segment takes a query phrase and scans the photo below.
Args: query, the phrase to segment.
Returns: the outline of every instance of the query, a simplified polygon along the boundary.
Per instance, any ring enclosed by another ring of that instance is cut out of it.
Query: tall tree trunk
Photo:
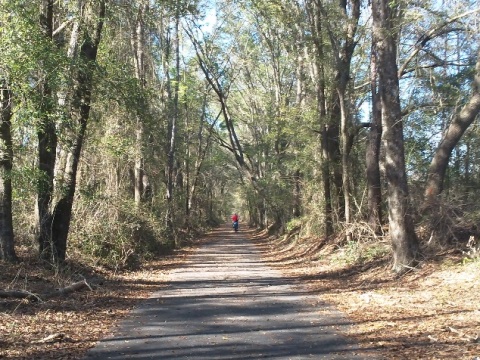
[[[257,200],[257,206],[258,222],[258,226],[262,229],[266,228],[268,225],[266,213],[266,209],[265,202],[261,197],[256,196]]]
[[[336,67],[334,81],[327,113],[325,104],[319,104],[324,108],[322,119],[324,123],[328,122],[327,132],[323,129],[324,134],[323,139],[322,151],[325,155],[324,161],[328,160],[328,165],[324,165],[323,176],[330,176],[330,171],[333,175],[333,184],[335,184],[337,213],[340,219],[350,218],[350,195],[348,189],[349,184],[348,159],[350,137],[346,104],[347,100],[347,87],[350,76],[351,61],[356,43],[354,39],[360,14],[360,0],[355,0],[339,2],[338,15],[341,20],[337,22],[328,17],[326,11],[321,2],[315,2],[307,3],[307,9],[312,29],[317,58],[315,63],[317,76],[324,76],[323,69],[320,73],[324,57],[323,31],[328,34],[335,58]],[[325,84],[325,79],[317,78],[317,84]],[[326,198],[326,206],[331,207],[334,203]],[[342,26],[343,31],[339,37],[337,26]],[[328,181],[324,178],[324,187]],[[326,26],[321,26],[323,20]],[[328,183],[329,188],[331,183],[329,178]],[[325,196],[330,196],[324,191]],[[325,102],[325,97],[321,100]],[[325,216],[328,217],[327,210]]]
[[[143,201],[143,196],[144,190],[143,186],[144,166],[143,146],[144,140],[144,126],[143,119],[139,116],[137,116],[136,123],[135,136],[136,134],[135,143],[135,150],[134,173],[134,199],[135,205],[138,209]]]
[[[382,202],[381,185],[380,162],[380,154],[382,127],[382,114],[381,103],[378,92],[378,80],[376,58],[375,54],[371,55],[371,86],[372,108],[372,113],[370,126],[370,130],[368,136],[368,144],[366,152],[366,170],[367,188],[368,210],[368,223],[375,233],[379,234],[381,230],[382,218],[381,200]]]
[[[73,201],[75,193],[77,171],[84,137],[90,112],[91,96],[97,53],[103,27],[106,8],[105,1],[100,1],[96,7],[95,24],[92,35],[86,28],[86,19],[78,19],[82,24],[78,24],[78,36],[72,31],[71,50],[76,53],[73,49],[79,44],[78,58],[81,65],[73,69],[73,86],[71,90],[71,97],[65,99],[65,111],[70,117],[71,128],[69,129],[68,140],[62,147],[65,162],[58,165],[55,182],[56,187],[55,191],[56,197],[51,210],[53,220],[52,225],[52,240],[53,250],[52,259],[55,265],[61,263],[66,259],[67,241],[72,212]]]
[[[347,226],[351,221],[350,191],[350,177],[349,154],[349,128],[347,122],[347,118],[344,94],[339,93],[339,97],[341,113],[341,133],[342,167],[342,186],[344,194],[344,204],[345,222]],[[347,239],[350,240],[351,235],[347,233]]]
[[[293,175],[293,206],[292,213],[293,217],[297,218],[301,216],[301,173],[300,169],[296,169]]]
[[[136,131],[135,151],[134,174],[134,197],[135,205],[138,209],[145,198],[145,192],[144,183],[148,183],[144,169],[144,147],[145,127],[144,120],[142,115],[145,111],[146,105],[146,101],[143,100],[145,96],[144,91],[146,85],[145,54],[145,17],[148,10],[148,2],[141,0],[139,4],[135,22],[132,27],[132,36],[131,40],[136,78],[141,92],[140,96],[142,100],[137,111],[136,118]]]
[[[338,127],[338,132],[333,139],[339,139],[332,142],[335,146],[332,150],[332,158],[336,158],[334,169],[334,177],[337,189],[340,216],[344,218],[347,224],[350,222],[351,211],[350,206],[349,149],[351,126],[346,105],[347,101],[347,88],[350,77],[351,65],[353,54],[356,44],[355,37],[360,16],[360,0],[340,1],[339,8],[343,22],[343,32],[341,36],[337,36],[329,24],[328,31],[335,56],[336,69],[333,96],[331,116],[331,125]],[[351,16],[349,16],[347,9],[347,5],[351,10]]]
[[[40,110],[41,116],[37,130],[38,146],[38,170],[41,175],[38,181],[37,192],[36,214],[37,218],[37,241],[39,248],[39,253],[42,258],[46,260],[51,259],[51,231],[53,219],[50,212],[50,208],[54,189],[54,173],[56,156],[57,138],[55,121],[53,117],[54,111],[54,100],[48,74],[42,74],[39,86],[40,96]],[[41,4],[40,19],[40,25],[45,39],[53,45],[53,0],[43,0]]]
[[[427,183],[425,191],[425,196],[426,204],[432,203],[435,199],[443,190],[443,184],[450,157],[453,150],[469,126],[473,123],[480,111],[480,52],[477,58],[475,74],[473,84],[473,90],[472,95],[467,103],[455,117],[449,125],[443,136],[431,162],[429,169]]]
[[[0,259],[11,262],[15,262],[18,260],[14,248],[14,238],[12,214],[12,192],[11,173],[13,161],[13,152],[11,132],[12,102],[12,93],[6,80],[0,77]]]
[[[305,65],[303,47],[304,42],[305,42],[303,30],[298,23],[295,27],[295,35],[297,39],[295,43],[295,50],[297,53],[296,80],[296,98],[295,103],[299,110],[303,109],[305,105]],[[293,199],[292,216],[296,218],[300,217],[302,212],[302,203],[301,199],[302,195],[301,180],[302,174],[300,169],[296,169],[293,174]],[[298,3],[296,3],[296,15],[299,19],[302,11],[300,8]]]
[[[218,119],[220,115],[220,112],[216,119],[210,125],[208,130],[208,134],[204,146],[204,129],[205,121],[207,113],[207,97],[208,89],[205,89],[205,94],[202,107],[202,113],[197,134],[197,146],[195,163],[193,171],[193,176],[190,182],[190,187],[187,191],[186,202],[187,200],[187,216],[190,216],[197,190],[198,182],[200,178],[201,174],[201,169],[206,156],[208,151],[210,147],[213,131],[213,129],[217,124]]]
[[[180,67],[180,56],[179,49],[180,45],[179,40],[179,24],[180,20],[179,7],[180,5],[177,1],[176,5],[175,24],[175,61],[176,75],[173,98],[172,111],[169,115],[170,121],[168,135],[168,143],[169,145],[167,157],[167,190],[166,197],[167,201],[166,224],[167,230],[170,236],[173,236],[174,232],[174,184],[175,180],[174,176],[175,170],[175,157],[176,147],[177,125],[179,113],[179,97]]]
[[[322,169],[323,187],[324,203],[324,225],[325,237],[330,237],[333,233],[333,213],[331,192],[330,173],[330,162],[328,149],[329,143],[328,130],[328,126],[324,125],[322,132],[322,156],[323,160]]]
[[[330,173],[331,160],[329,127],[326,123],[326,118],[327,114],[326,107],[326,82],[323,62],[325,57],[323,36],[322,19],[320,6],[318,2],[306,2],[307,12],[309,17],[310,27],[313,35],[314,49],[314,57],[313,61],[315,90],[317,112],[321,129],[321,147],[322,163],[321,167],[322,179],[322,188],[324,200],[323,216],[324,220],[324,236],[328,237],[333,234],[333,220],[332,197]]]
[[[393,253],[393,270],[397,273],[402,273],[415,263],[418,250],[418,240],[415,233],[409,203],[409,195],[405,167],[403,129],[399,93],[399,82],[397,73],[396,54],[398,35],[398,7],[391,4],[390,0],[372,0],[373,28],[373,43],[377,58],[380,87],[380,94],[382,105],[382,116],[383,134],[386,153],[386,177],[388,189],[389,221]]]
[[[183,178],[184,184],[183,186],[185,195],[184,198],[184,208],[185,212],[184,217],[184,226],[189,229],[190,225],[190,219],[192,202],[193,198],[191,198],[191,182],[191,168],[190,164],[192,155],[191,148],[191,144],[190,131],[185,135],[186,137],[184,165],[183,166],[185,174]],[[188,112],[189,110],[187,105],[185,102],[185,128],[188,129],[189,127],[189,119]]]

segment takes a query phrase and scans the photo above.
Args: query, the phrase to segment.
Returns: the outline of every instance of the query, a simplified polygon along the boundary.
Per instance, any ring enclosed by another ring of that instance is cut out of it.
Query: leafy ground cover
[[[45,269],[37,259],[19,253],[24,261],[14,266],[0,262],[0,290],[16,289],[27,290],[34,293],[44,293],[49,289],[62,288],[82,279],[86,279],[91,288],[72,293],[66,296],[54,297],[46,301],[38,300],[0,299],[0,359],[78,359],[99,340],[110,334],[119,320],[126,316],[138,302],[149,297],[152,292],[161,289],[165,281],[167,272],[173,267],[180,266],[186,256],[194,248],[186,247],[181,250],[159,260],[150,262],[138,270],[117,272],[113,269],[86,267],[73,262],[69,263],[67,268],[60,273]]]
[[[271,265],[299,278],[323,298],[345,313],[356,324],[351,327],[349,335],[355,337],[364,347],[379,347],[383,359],[480,359],[480,259],[471,260],[457,249],[429,255],[419,266],[401,277],[397,277],[392,274],[387,244],[364,245],[363,249],[353,249],[348,245],[341,248],[331,245],[323,245],[316,239],[305,239],[294,242],[260,238],[259,243],[264,249],[265,256]]]
[[[322,246],[316,239],[280,241],[252,231],[247,233],[264,252],[266,262],[300,281],[351,318],[357,324],[351,327],[349,335],[355,337],[364,346],[377,348],[382,359],[474,359],[480,355],[480,303],[478,299],[480,280],[480,260],[466,261],[462,253],[453,251],[430,257],[419,266],[400,278],[394,277],[389,270],[388,244],[358,249],[349,244],[341,248],[331,245]],[[0,299],[0,359],[79,359],[85,351],[111,332],[117,322],[137,304],[165,284],[167,272],[173,267],[180,266],[194,249],[193,245],[162,259],[145,264],[140,270],[124,272],[84,266],[72,262],[61,274],[45,270],[38,261],[24,254],[22,263],[13,266],[0,263],[0,289],[23,289],[42,294],[49,289],[61,288],[85,277],[92,288],[45,300]]]

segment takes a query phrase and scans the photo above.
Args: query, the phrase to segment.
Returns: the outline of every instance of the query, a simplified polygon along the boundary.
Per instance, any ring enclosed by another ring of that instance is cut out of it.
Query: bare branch
[[[440,24],[439,26],[432,29],[426,33],[421,36],[416,43],[415,48],[403,64],[398,71],[398,77],[401,78],[406,72],[406,68],[409,64],[418,54],[425,46],[429,41],[435,38],[448,33],[459,30],[458,28],[448,29],[444,29],[445,27],[461,18],[480,11],[480,8],[476,8],[478,9],[471,10],[453,17]]]
[[[57,29],[53,31],[52,35],[55,36],[59,34],[60,32],[64,30],[66,26],[73,22],[73,18],[71,19],[69,19],[61,24]]]

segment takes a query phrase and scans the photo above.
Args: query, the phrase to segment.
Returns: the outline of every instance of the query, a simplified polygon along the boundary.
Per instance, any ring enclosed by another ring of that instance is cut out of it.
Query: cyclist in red
[[[237,214],[235,213],[234,213],[231,218],[233,223],[233,227],[236,233],[237,230],[238,232],[238,224],[239,218]]]

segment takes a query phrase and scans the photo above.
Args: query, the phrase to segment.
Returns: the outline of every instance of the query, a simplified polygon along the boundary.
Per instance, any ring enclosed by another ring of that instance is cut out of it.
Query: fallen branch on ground
[[[33,344],[50,343],[58,342],[63,340],[65,338],[65,334],[61,333],[57,333],[50,335],[42,339],[34,341],[32,341]]]
[[[74,283],[69,286],[63,288],[57,289],[56,290],[56,291],[49,294],[51,298],[52,297],[63,295],[66,295],[71,293],[82,289],[87,288],[91,291],[93,291],[93,290],[90,285],[85,281],[87,280],[83,280],[78,282]]]
[[[27,299],[32,298],[36,300],[41,300],[37,295],[28,291],[22,290],[0,290],[0,298],[10,298],[23,299]]]
[[[67,295],[80,290],[87,288],[91,291],[93,290],[86,280],[82,280],[63,288],[56,289],[47,293],[37,294],[24,290],[0,290],[0,298],[7,298],[26,299],[36,301],[41,301],[56,297],[61,296]]]

